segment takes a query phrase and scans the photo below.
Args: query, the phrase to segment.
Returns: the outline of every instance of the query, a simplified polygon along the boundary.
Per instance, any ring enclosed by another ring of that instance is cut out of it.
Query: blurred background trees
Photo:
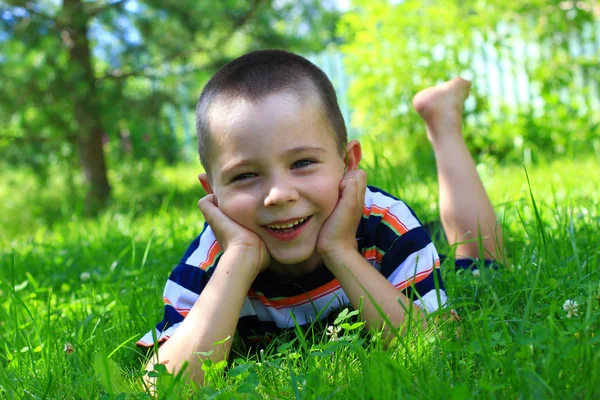
[[[254,49],[276,47],[299,51],[318,51],[331,42],[338,13],[326,2],[308,0],[297,2],[258,0],[239,1],[131,0],[95,1],[73,0],[15,0],[2,2],[0,7],[0,97],[1,153],[3,162],[33,168],[42,181],[46,178],[49,163],[62,163],[69,174],[80,166],[87,189],[86,206],[92,212],[104,206],[110,195],[105,149],[112,152],[117,164],[130,158],[163,159],[171,163],[178,160],[181,143],[176,137],[175,110],[192,110],[203,83],[223,64],[240,54]],[[185,125],[186,146],[190,145],[190,128]]]
[[[535,162],[551,157],[600,153],[600,7],[596,1],[521,0],[509,2],[497,0],[355,1],[224,0],[211,2],[180,0],[0,0],[0,170],[25,169],[33,170],[41,186],[54,174],[64,175],[72,202],[84,198],[90,212],[99,209],[109,200],[111,171],[124,171],[142,163],[176,163],[195,160],[193,110],[202,85],[222,64],[247,51],[263,48],[283,48],[308,56],[320,65],[333,80],[353,134],[384,144],[377,154],[414,168],[432,161],[421,124],[409,103],[416,91],[459,74],[474,81],[473,97],[467,103],[467,141],[478,158],[486,162]],[[136,170],[136,180],[143,183],[149,168]]]
[[[342,51],[346,57],[347,73],[353,77],[349,98],[354,110],[353,122],[361,131],[401,143],[411,158],[418,152],[433,162],[424,134],[415,134],[423,130],[420,118],[411,110],[410,100],[417,91],[457,75],[473,79],[473,95],[467,104],[467,137],[471,149],[480,159],[513,162],[528,162],[556,156],[570,156],[591,152],[600,153],[600,6],[594,1],[523,0],[513,1],[407,1],[386,2],[354,1],[355,8],[343,16],[338,30],[345,40]]]

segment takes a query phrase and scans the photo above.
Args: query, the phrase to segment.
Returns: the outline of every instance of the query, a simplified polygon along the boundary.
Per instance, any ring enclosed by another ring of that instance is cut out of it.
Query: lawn
[[[598,159],[588,157],[575,160],[563,159],[536,165],[500,167],[496,164],[479,165],[479,170],[504,227],[507,265],[500,269],[457,273],[447,266],[443,273],[448,294],[461,318],[459,333],[455,323],[442,323],[426,331],[417,330],[386,348],[377,334],[364,333],[341,317],[337,323],[341,330],[336,341],[321,331],[313,335],[301,331],[257,354],[238,354],[232,364],[206,365],[207,386],[199,390],[208,398],[381,398],[569,398],[600,399],[600,255],[598,250],[600,217]],[[113,170],[114,202],[98,219],[85,219],[78,210],[79,182],[70,185],[61,171],[55,171],[49,181],[40,184],[26,171],[5,171],[0,187],[0,329],[0,398],[148,398],[140,376],[146,354],[135,346],[135,341],[162,317],[162,289],[169,272],[203,225],[195,203],[202,193],[195,177],[198,171],[195,165],[149,167],[143,164]],[[403,173],[401,167],[375,157],[368,146],[365,166],[371,182],[406,200],[423,220],[435,219],[437,190],[431,168]],[[162,387],[161,398],[195,397],[191,388],[180,387],[178,379],[157,370]],[[453,254],[444,243],[438,243],[442,253]]]

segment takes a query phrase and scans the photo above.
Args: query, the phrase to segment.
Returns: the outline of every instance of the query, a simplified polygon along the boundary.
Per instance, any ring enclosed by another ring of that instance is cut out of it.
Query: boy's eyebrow
[[[225,166],[221,169],[221,174],[226,176],[229,172],[230,173],[236,169],[243,167],[247,165],[252,164],[252,160],[247,159],[236,162],[235,162]]]
[[[317,146],[298,146],[300,147],[293,148],[287,151],[286,150],[286,155],[293,155],[301,153],[327,153],[327,149]]]

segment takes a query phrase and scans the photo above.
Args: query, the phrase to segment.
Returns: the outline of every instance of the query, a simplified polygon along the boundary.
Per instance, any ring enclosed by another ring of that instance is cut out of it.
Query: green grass
[[[482,177],[504,225],[507,267],[496,271],[482,270],[480,276],[444,269],[447,291],[462,319],[458,336],[454,324],[445,323],[428,332],[417,331],[385,350],[379,338],[349,330],[348,340],[330,341],[323,333],[289,342],[283,339],[262,354],[238,357],[227,370],[222,363],[207,367],[208,385],[201,390],[204,397],[233,398],[445,398],[572,398],[595,399],[600,397],[600,280],[598,176],[596,159],[560,160],[540,166],[528,166],[530,186],[522,167],[481,167]],[[202,220],[195,203],[202,193],[196,179],[197,166],[158,167],[141,165],[112,173],[116,198],[108,211],[96,219],[86,219],[78,212],[78,182],[70,187],[59,172],[41,186],[25,171],[8,171],[0,186],[4,201],[0,209],[0,398],[147,398],[139,374],[146,355],[135,346],[135,341],[162,317],[162,288],[172,267],[201,228]],[[437,190],[431,168],[406,174],[385,160],[366,157],[370,182],[404,198],[425,221],[436,217]],[[569,319],[561,306],[569,299],[579,303],[578,316]],[[173,390],[163,398],[184,398],[189,389]],[[163,386],[177,385],[173,378],[160,373]],[[441,251],[452,253],[442,242]],[[68,342],[74,351],[65,351]]]

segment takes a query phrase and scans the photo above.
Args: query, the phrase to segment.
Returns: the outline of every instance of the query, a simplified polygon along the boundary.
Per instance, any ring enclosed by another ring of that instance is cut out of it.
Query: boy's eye
[[[236,176],[232,178],[232,182],[244,181],[253,177],[257,174],[253,173],[241,173],[243,174],[236,175]]]
[[[292,165],[292,168],[301,168],[306,167],[314,163],[314,161],[305,159],[294,162]]]

